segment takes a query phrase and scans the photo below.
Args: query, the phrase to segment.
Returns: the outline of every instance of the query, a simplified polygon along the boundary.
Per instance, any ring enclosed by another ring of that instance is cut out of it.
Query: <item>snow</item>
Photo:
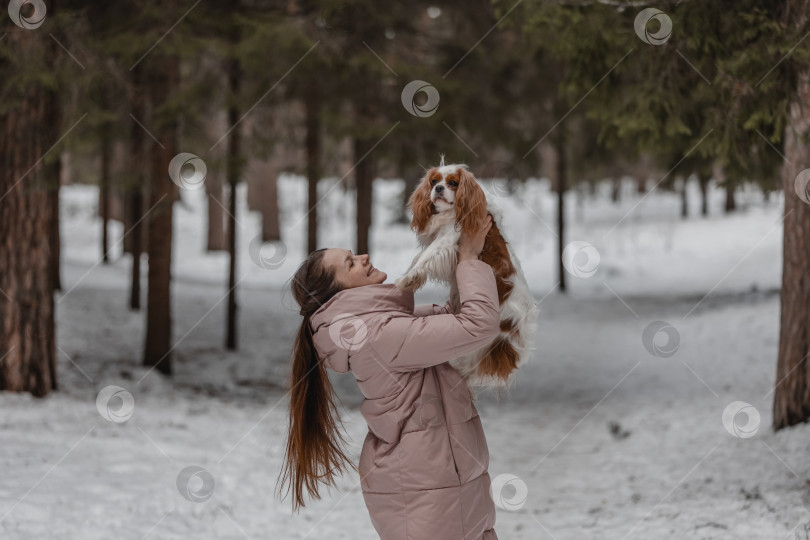
[[[541,307],[537,352],[507,395],[481,394],[477,403],[490,448],[490,475],[501,484],[496,530],[501,539],[748,538],[790,538],[810,524],[809,436],[807,424],[773,433],[770,427],[778,338],[782,235],[780,195],[765,203],[755,190],[740,192],[738,214],[722,214],[723,191],[712,186],[709,217],[699,217],[697,185],[690,185],[691,217],[681,220],[678,195],[657,191],[641,197],[627,184],[620,204],[610,203],[605,186],[579,206],[575,191],[568,194],[569,229],[565,240],[589,242],[599,254],[599,267],[588,279],[568,275],[568,295],[559,293],[555,233],[555,201],[547,180],[530,179],[516,194],[506,195],[499,182],[481,182],[504,211],[503,230],[515,249]],[[173,275],[174,375],[170,379],[140,366],[144,337],[144,313],[127,309],[130,257],[122,256],[120,223],[111,223],[111,264],[100,264],[100,222],[96,217],[97,188],[79,185],[62,188],[63,292],[57,295],[59,390],[40,400],[24,394],[0,393],[0,538],[144,539],[149,538],[375,538],[354,470],[298,514],[291,514],[290,501],[273,498],[284,446],[287,418],[285,388],[292,338],[301,319],[286,284],[304,255],[306,184],[301,177],[282,176],[279,187],[284,245],[264,245],[261,256],[283,263],[264,270],[250,258],[248,247],[260,230],[259,214],[246,212],[244,187],[238,190],[239,351],[224,350],[228,256],[204,251],[206,209],[203,191],[183,192],[183,203],[175,206]],[[406,225],[392,223],[403,185],[395,180],[375,182],[371,262],[386,272],[390,283],[405,271],[416,250],[416,238]],[[354,198],[332,179],[320,183],[320,245],[354,248]],[[331,374],[341,399],[349,453],[356,464],[367,428],[357,409],[362,399],[351,375]],[[754,437],[734,437],[722,423],[723,411],[736,400],[751,404],[762,417]],[[654,320],[669,324],[678,340],[673,354],[648,352],[668,349],[662,332],[646,348],[641,335]],[[109,401],[109,412],[132,412],[124,422],[106,420],[97,406],[98,392],[114,384],[125,391]],[[177,479],[189,465],[204,469],[183,485],[209,499],[195,503],[181,496]],[[417,303],[442,302],[447,292],[432,285],[417,293]],[[135,402],[130,411],[119,411],[128,392]],[[146,262],[143,258],[143,307],[146,303]]]

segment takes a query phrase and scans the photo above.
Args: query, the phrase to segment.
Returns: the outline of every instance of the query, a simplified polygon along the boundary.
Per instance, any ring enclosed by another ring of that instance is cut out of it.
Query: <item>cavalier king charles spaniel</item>
[[[422,250],[414,259],[407,273],[396,281],[394,285],[403,290],[417,290],[429,279],[451,285],[449,305],[452,312],[459,313],[460,303],[455,271],[458,260],[458,242],[463,230],[472,233],[481,229],[488,213],[492,215],[492,225],[487,234],[480,258],[493,268],[496,279],[500,308],[500,334],[487,346],[450,362],[459,372],[470,387],[509,387],[511,374],[531,356],[539,309],[528,286],[516,255],[501,233],[501,210],[487,201],[484,191],[466,165],[462,164],[445,165],[443,155],[440,165],[429,169],[410,198],[407,205],[414,215],[410,226],[417,234]]]

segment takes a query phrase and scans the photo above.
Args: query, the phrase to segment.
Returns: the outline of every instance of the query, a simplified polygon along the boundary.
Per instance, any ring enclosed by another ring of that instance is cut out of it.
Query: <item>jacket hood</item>
[[[410,313],[414,311],[414,291],[402,291],[393,284],[375,284],[345,289],[336,294],[312,314],[310,321],[314,344],[320,359],[331,369],[340,373],[349,372],[349,360],[354,352],[362,348],[366,341],[369,331],[367,314],[378,312],[388,312],[392,311]]]

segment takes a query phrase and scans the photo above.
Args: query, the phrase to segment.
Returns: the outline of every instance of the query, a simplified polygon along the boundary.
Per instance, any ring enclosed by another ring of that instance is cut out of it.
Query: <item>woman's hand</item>
[[[478,232],[470,234],[462,232],[459,242],[459,262],[470,259],[478,259],[485,242],[486,236],[492,225],[492,217],[488,211],[484,226]]]

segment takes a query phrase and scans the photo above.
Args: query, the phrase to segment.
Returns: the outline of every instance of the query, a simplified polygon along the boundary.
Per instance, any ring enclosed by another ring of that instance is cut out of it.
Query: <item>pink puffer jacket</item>
[[[383,540],[495,540],[495,507],[490,494],[489,454],[481,422],[466,385],[448,361],[486,345],[499,333],[499,306],[493,268],[479,259],[459,262],[456,272],[461,302],[460,314],[453,314],[435,304],[414,308],[414,293],[401,291],[392,284],[368,285],[340,291],[310,317],[315,347],[327,367],[339,373],[352,372],[365,399],[360,408],[369,428],[358,463],[363,495],[373,525]]]

